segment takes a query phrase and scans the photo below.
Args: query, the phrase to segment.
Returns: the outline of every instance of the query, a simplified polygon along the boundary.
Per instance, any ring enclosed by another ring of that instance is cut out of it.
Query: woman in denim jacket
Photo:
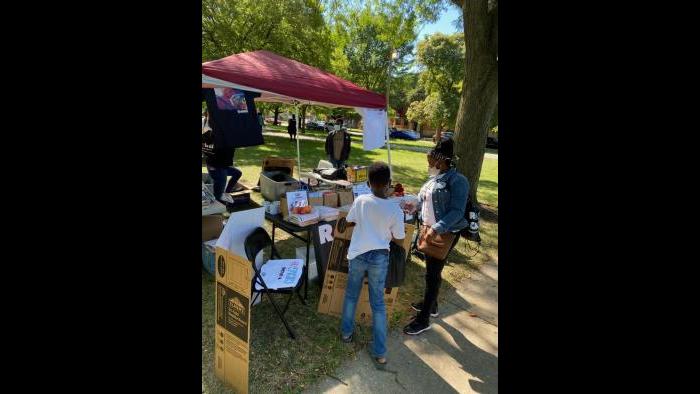
[[[429,173],[430,177],[419,192],[419,202],[417,206],[406,206],[409,212],[418,211],[422,224],[429,227],[427,234],[428,238],[447,232],[457,233],[468,225],[464,215],[469,192],[469,183],[465,176],[456,171],[453,165],[453,139],[448,139],[439,142],[428,154]],[[437,299],[441,282],[441,273],[447,260],[439,260],[426,255],[426,286],[423,301],[411,304],[412,308],[419,313],[414,320],[404,328],[404,333],[411,335],[416,335],[431,328],[429,317],[438,317]],[[453,248],[459,239],[458,233],[452,246]]]

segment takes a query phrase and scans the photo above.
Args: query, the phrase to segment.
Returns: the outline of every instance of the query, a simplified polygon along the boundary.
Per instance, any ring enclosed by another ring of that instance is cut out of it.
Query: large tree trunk
[[[274,119],[273,124],[275,125],[279,125],[278,119],[279,111],[279,106],[276,106],[274,110]]]
[[[464,30],[466,49],[463,89],[455,125],[455,153],[459,158],[457,165],[458,170],[466,176],[470,183],[470,197],[478,203],[476,196],[483,160],[487,136],[492,117],[498,101],[497,31],[497,8],[489,12],[487,0],[464,0],[463,7]]]

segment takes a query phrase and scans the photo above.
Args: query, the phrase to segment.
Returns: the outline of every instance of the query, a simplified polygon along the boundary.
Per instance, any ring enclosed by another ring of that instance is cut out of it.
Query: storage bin
[[[291,177],[291,176],[280,171],[265,171],[261,173],[260,180],[261,193],[264,199],[268,201],[278,201],[282,195],[283,195],[287,192],[298,190],[300,185],[298,181]]]

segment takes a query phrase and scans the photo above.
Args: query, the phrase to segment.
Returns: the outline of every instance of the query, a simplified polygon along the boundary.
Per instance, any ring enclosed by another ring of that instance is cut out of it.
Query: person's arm
[[[332,153],[332,133],[333,135],[332,131],[330,134],[329,132],[326,138],[325,149],[325,151],[327,155],[331,155]]]
[[[450,186],[450,202],[449,200],[447,211],[438,222],[433,225],[432,228],[436,233],[444,233],[461,219],[464,218],[467,200],[469,192],[469,184],[466,178],[460,175],[455,175]]]
[[[404,215],[401,210],[397,209],[394,213],[392,221],[392,225],[390,229],[392,236],[392,241],[398,245],[403,247],[403,241],[405,237],[405,232]]]

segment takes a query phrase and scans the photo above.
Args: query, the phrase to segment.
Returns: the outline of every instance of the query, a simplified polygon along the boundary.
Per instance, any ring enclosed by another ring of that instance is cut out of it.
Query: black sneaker
[[[422,301],[417,303],[412,303],[411,306],[415,311],[420,312],[423,308],[423,303]],[[430,313],[430,316],[434,318],[438,317],[439,315],[437,304],[435,304]]]
[[[427,324],[421,323],[414,319],[411,323],[404,327],[403,332],[408,335],[417,335],[427,330],[431,329],[431,324]]]

